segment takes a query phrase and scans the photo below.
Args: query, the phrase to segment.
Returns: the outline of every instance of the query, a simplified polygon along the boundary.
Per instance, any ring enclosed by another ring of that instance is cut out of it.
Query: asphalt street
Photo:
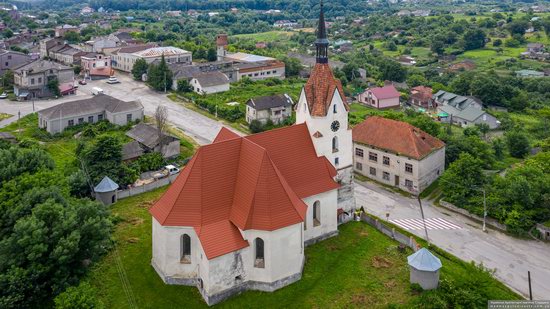
[[[166,106],[169,112],[168,120],[174,126],[184,131],[184,133],[192,138],[201,145],[210,143],[215,137],[224,124],[200,114],[170,100],[165,94],[154,91],[149,88],[141,82],[134,81],[131,77],[125,74],[117,74],[117,78],[122,82],[118,84],[108,84],[103,80],[92,81],[85,85],[80,85],[76,95],[71,95],[55,100],[38,100],[34,103],[36,111],[53,106],[60,103],[90,97],[93,87],[98,87],[104,90],[104,93],[124,101],[138,100],[143,104],[146,115],[152,116],[157,106],[162,105]],[[21,112],[21,117],[33,112],[32,102],[13,102],[6,100],[0,101],[0,112],[11,114],[16,116],[0,122],[0,128],[12,122],[17,120],[18,112]],[[241,134],[230,127],[227,128],[239,134]]]
[[[422,204],[425,216],[428,220],[428,236],[430,241],[437,246],[466,261],[475,261],[490,269],[496,269],[495,275],[499,280],[526,297],[529,295],[527,276],[531,270],[533,296],[535,300],[550,300],[550,245],[539,241],[519,239],[491,229],[486,233],[482,231],[481,224],[463,216],[433,205],[430,201],[423,200]],[[363,206],[366,211],[382,219],[386,219],[386,214],[389,213],[387,220],[404,228],[416,235],[425,239],[425,232],[422,224],[420,208],[417,200],[400,195],[370,182],[355,182],[355,194],[358,207]]]

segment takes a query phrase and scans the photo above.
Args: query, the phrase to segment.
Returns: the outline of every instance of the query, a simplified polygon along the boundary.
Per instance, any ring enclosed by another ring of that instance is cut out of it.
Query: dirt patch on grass
[[[359,233],[359,235],[363,237],[366,237],[370,234],[365,230],[361,230]]]
[[[364,294],[360,293],[362,294],[356,294],[352,296],[351,303],[356,306],[361,307],[368,304],[369,302],[369,301],[368,297]]]
[[[372,258],[371,262],[373,267],[378,268],[390,268],[393,264],[390,260],[384,257],[378,256],[376,256]]]
[[[139,238],[135,237],[131,237],[127,239],[127,242],[130,243],[137,243],[139,240]]]
[[[139,203],[137,206],[141,208],[145,208],[148,209],[152,207],[152,205],[156,202],[154,201],[146,201]]]
[[[384,283],[384,287],[389,288],[394,288],[397,284],[394,280],[390,280],[390,281]]]
[[[128,221],[130,224],[135,225],[139,225],[143,223],[144,221],[144,219],[136,217],[129,219]]]

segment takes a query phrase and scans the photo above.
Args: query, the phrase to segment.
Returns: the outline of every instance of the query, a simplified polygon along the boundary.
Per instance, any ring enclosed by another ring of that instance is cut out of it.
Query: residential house
[[[80,14],[83,15],[87,15],[92,14],[95,10],[92,8],[88,6],[85,6],[85,7],[81,9]]]
[[[60,86],[65,83],[72,83],[74,80],[74,72],[73,68],[52,61],[42,60],[36,60],[13,69],[14,75],[14,94],[20,99],[37,98],[48,97],[53,95],[51,91],[48,88],[48,82],[53,79],[57,79],[60,85]]]
[[[292,112],[293,101],[288,94],[282,94],[278,95],[266,96],[252,98],[247,101],[246,116],[246,121],[250,123],[255,120],[257,120],[264,124],[269,120],[276,124],[282,123],[287,118],[291,116]]]
[[[480,123],[485,123],[492,129],[498,128],[500,126],[500,122],[493,116],[483,110],[483,104],[476,98],[461,96],[441,90],[432,96],[435,104],[436,104],[438,113],[439,120],[443,122],[450,122],[465,127],[474,125]]]
[[[38,111],[38,126],[51,134],[59,133],[65,130],[66,128],[85,123],[95,123],[99,121],[106,120],[114,124],[122,126],[134,121],[143,119],[144,115],[144,107],[140,102],[136,101],[125,102],[104,94],[100,94],[90,98],[62,103],[46,109]]]
[[[106,78],[114,75],[114,73],[111,64],[111,57],[100,54],[94,53],[89,53],[81,56],[81,72],[85,79],[92,79]]]
[[[113,68],[126,72],[130,72],[132,70],[133,66],[137,59],[144,59],[149,64],[156,60],[160,60],[164,54],[166,63],[177,63],[192,64],[192,53],[175,47],[154,47],[150,45],[138,45],[136,46],[131,46],[118,48],[111,52],[112,58],[112,64]]]
[[[531,43],[527,44],[527,52],[532,53],[539,53],[544,51],[544,44],[540,43]]]
[[[123,146],[123,160],[125,161],[135,159],[138,152],[135,147],[134,142],[137,142],[142,150],[142,154],[153,152],[160,152],[164,158],[174,158],[180,156],[180,142],[178,138],[164,133],[162,139],[159,138],[159,132],[157,128],[147,124],[139,123],[126,133],[125,135],[135,140]],[[162,140],[162,148],[161,146],[161,142]]]
[[[82,49],[88,52],[94,52],[99,53],[103,52],[103,49],[110,48],[114,48],[118,46],[117,43],[119,42],[116,40],[112,39],[109,37],[103,36],[105,37],[96,37],[84,43]]]
[[[279,20],[275,22],[273,26],[277,28],[290,28],[290,29],[298,27],[298,23],[290,21],[291,20]]]
[[[75,32],[79,33],[80,31],[79,27],[66,24],[64,25],[55,27],[55,37],[60,38],[64,37],[68,32]]]
[[[363,104],[369,106],[379,109],[391,108],[400,107],[400,94],[397,90],[393,85],[385,85],[387,86],[370,88],[365,91],[358,96],[358,101]]]
[[[209,94],[223,92],[230,90],[230,84],[229,80],[226,75],[218,71],[212,71],[210,72],[202,72],[194,75],[190,82],[190,85],[194,92],[201,94]]]
[[[411,90],[409,101],[410,104],[421,108],[427,109],[431,109],[436,107],[436,106],[432,97],[433,91],[431,87],[423,86],[415,86]]]
[[[537,60],[543,61],[550,60],[550,53],[546,52],[545,50],[545,46],[541,43],[528,43],[526,52],[522,52],[521,55],[523,58],[527,58]]]
[[[376,116],[371,116],[353,128],[354,158],[354,168],[355,172],[385,184],[416,194],[424,190],[444,172],[445,166],[445,144],[440,140],[413,126],[408,123]]]
[[[399,57],[397,61],[401,64],[407,66],[412,66],[416,65],[417,62],[416,62],[415,58],[410,56],[403,55]]]
[[[238,81],[238,68],[235,67],[231,61],[214,61],[216,62],[194,63],[191,65],[179,63],[172,63],[168,64],[169,69],[173,74],[173,82],[172,89],[177,91],[177,84],[179,80],[186,80],[189,84],[192,78],[197,74],[203,72],[207,72],[218,71],[226,75],[230,82],[234,82]],[[153,62],[157,64],[161,61],[157,60]]]
[[[57,46],[61,46],[65,44],[65,41],[61,38],[47,38],[45,39],[40,41],[40,58],[45,58],[49,57],[49,52],[53,47]]]
[[[55,46],[49,50],[49,58],[59,62],[63,64],[71,66],[72,65],[76,65],[80,64],[81,56],[87,53],[79,49],[73,47],[67,44],[64,45],[59,45]]]
[[[16,67],[22,66],[22,65],[32,61],[31,56],[23,53],[10,50],[0,50],[0,76],[2,76],[7,70],[11,70]]]
[[[477,66],[474,61],[469,60],[465,60],[460,62],[451,64],[449,65],[448,70],[452,72],[465,71],[469,71],[474,70]]]

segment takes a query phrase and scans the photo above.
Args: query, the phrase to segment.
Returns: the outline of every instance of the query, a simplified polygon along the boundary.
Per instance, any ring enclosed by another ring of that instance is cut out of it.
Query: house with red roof
[[[432,97],[433,91],[431,87],[423,86],[416,86],[411,89],[409,101],[410,104],[418,107],[428,109],[434,108],[438,105],[434,101]]]
[[[304,246],[338,235],[338,226],[353,198],[351,183],[352,164],[351,151],[351,130],[346,123],[349,108],[345,102],[341,85],[333,76],[328,65],[326,31],[319,31],[317,64],[311,77],[302,92],[300,117],[296,125],[242,137],[224,128],[218,134],[212,144],[201,147],[165,193],[150,209],[152,217],[152,265],[165,283],[196,286],[209,306],[245,290],[273,291],[297,281],[301,278],[305,261]],[[324,20],[321,6],[320,28],[324,28]]]
[[[389,84],[382,87],[373,87],[368,89],[364,92],[358,95],[358,101],[363,104],[372,107],[379,109],[391,108],[400,107],[400,94],[397,90],[393,85]]]
[[[405,122],[384,118],[377,116],[372,116],[353,128],[354,158],[354,168],[355,172],[385,184],[416,194],[421,192],[425,189],[443,173],[445,166],[445,144],[437,138]]]

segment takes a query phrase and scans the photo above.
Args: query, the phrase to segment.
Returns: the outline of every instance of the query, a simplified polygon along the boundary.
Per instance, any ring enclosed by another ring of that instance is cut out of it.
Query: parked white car
[[[116,78],[117,77],[112,76],[110,77],[109,78],[107,82],[109,84],[116,84],[121,82]]]
[[[102,89],[98,87],[93,87],[92,90],[92,95],[95,95],[104,94],[104,93],[103,89]]]
[[[176,174],[180,172],[180,169],[176,167],[173,165],[167,165],[166,167],[165,165],[165,170],[169,172],[168,173],[169,175],[173,175]]]
[[[9,96],[4,92],[1,94],[0,95],[0,99],[5,99]]]

